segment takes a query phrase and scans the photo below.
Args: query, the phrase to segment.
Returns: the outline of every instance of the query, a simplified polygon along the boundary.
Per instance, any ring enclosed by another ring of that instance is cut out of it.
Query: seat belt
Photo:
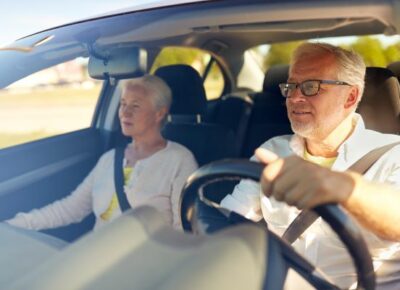
[[[282,237],[284,240],[291,244],[295,241],[303,234],[305,230],[311,226],[319,216],[312,210],[303,210],[293,221],[283,234]],[[365,155],[351,166],[347,169],[361,174],[365,174],[369,169],[380,157],[391,149],[395,146],[400,144],[400,141],[395,143],[389,144],[375,149],[371,151]]]
[[[252,114],[253,106],[253,102],[249,96],[247,95],[245,99],[243,100],[244,104],[244,110],[240,118],[239,124],[236,131],[236,135],[235,152],[238,156],[241,156],[243,152],[245,138],[247,133],[248,125]]]
[[[116,192],[119,204],[120,207],[122,212],[126,211],[127,209],[131,208],[124,190],[124,185],[123,164],[125,146],[118,146],[115,148],[114,165],[114,182],[116,190]]]

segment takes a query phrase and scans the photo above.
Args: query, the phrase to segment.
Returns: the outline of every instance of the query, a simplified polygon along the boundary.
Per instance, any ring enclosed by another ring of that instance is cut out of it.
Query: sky
[[[155,2],[157,0],[68,0],[64,1],[58,0],[17,0],[7,1],[0,1],[0,11],[2,11],[0,19],[0,27],[2,27],[0,35],[0,45],[7,44],[21,37],[55,26],[101,14],[106,12],[128,7],[138,4],[143,4]]]

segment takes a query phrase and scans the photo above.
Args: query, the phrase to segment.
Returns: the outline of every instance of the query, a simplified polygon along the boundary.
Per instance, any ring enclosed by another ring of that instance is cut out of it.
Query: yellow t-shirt
[[[319,156],[315,156],[311,155],[306,148],[304,151],[303,158],[306,160],[324,167],[327,168],[331,168],[334,162],[336,161],[337,157],[333,157],[327,158]]]
[[[111,217],[114,211],[119,205],[118,198],[116,193],[114,193],[108,208],[103,212],[100,216],[103,220],[108,221]],[[126,167],[123,169],[124,179],[124,184],[126,184],[133,170],[133,168],[131,167]]]

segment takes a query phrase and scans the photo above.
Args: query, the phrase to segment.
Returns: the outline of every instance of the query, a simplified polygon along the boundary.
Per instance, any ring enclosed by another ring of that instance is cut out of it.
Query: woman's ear
[[[359,88],[356,86],[352,86],[348,95],[346,101],[344,105],[346,109],[350,108],[356,105],[361,97],[359,94]]]
[[[168,113],[168,111],[167,107],[163,107],[157,111],[156,116],[158,122],[160,122],[165,118]]]

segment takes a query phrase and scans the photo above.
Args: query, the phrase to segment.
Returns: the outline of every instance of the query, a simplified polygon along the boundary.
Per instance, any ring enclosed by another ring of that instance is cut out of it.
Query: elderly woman
[[[191,152],[183,146],[163,138],[160,132],[169,110],[171,103],[171,91],[164,81],[155,76],[146,75],[142,77],[123,81],[121,100],[119,110],[119,116],[123,134],[132,137],[133,142],[126,147],[123,161],[125,181],[124,191],[130,206],[134,208],[143,205],[149,205],[154,207],[164,214],[167,221],[176,228],[181,228],[178,205],[181,190],[186,179],[198,167]],[[20,213],[6,222],[12,225],[24,228],[38,230],[58,227],[79,222],[93,211],[96,217],[95,229],[119,216],[121,212],[114,183],[114,160],[115,150],[113,149],[103,154],[96,165],[80,185],[68,196],[42,208],[33,210],[28,213]]]

